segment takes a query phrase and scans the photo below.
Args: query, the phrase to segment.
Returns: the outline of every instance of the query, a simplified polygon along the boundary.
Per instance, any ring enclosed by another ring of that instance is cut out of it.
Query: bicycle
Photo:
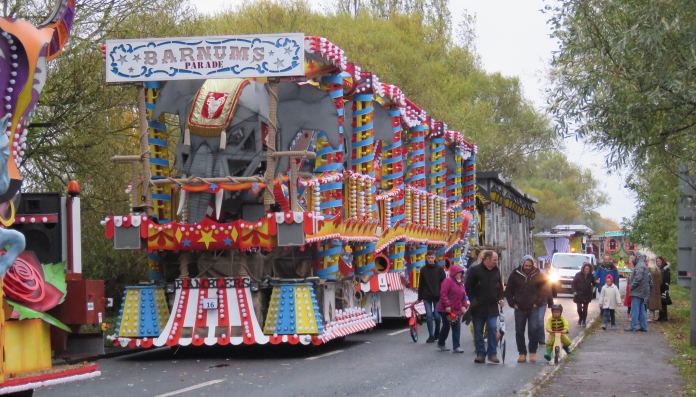
[[[561,331],[548,331],[550,335],[551,334],[557,334],[555,338],[554,339],[554,344],[552,349],[554,364],[558,364],[560,357],[560,351],[561,351],[563,347],[562,340],[561,336],[567,333],[563,330]]]
[[[411,337],[414,343],[418,341],[418,327],[421,323],[418,315],[416,312],[415,305],[419,302],[414,302],[409,305],[405,308],[410,308],[411,312],[408,323],[409,324],[410,332]]]

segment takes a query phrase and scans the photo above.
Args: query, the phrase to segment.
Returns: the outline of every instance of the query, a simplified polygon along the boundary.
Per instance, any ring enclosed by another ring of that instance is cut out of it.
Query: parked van
[[[592,264],[593,272],[597,266],[595,255],[590,254],[570,253],[555,253],[552,257],[550,268],[548,270],[549,279],[552,285],[554,296],[558,293],[572,293],[572,281],[576,273],[580,271],[584,263],[588,263]]]

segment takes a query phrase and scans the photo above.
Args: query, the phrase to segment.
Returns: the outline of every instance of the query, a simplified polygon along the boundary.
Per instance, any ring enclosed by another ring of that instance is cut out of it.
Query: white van
[[[584,263],[588,263],[592,264],[593,272],[597,267],[595,255],[590,254],[568,253],[555,253],[552,258],[550,267],[548,270],[549,281],[553,283],[553,291],[554,295],[558,293],[572,293],[572,281],[576,273],[580,271]]]

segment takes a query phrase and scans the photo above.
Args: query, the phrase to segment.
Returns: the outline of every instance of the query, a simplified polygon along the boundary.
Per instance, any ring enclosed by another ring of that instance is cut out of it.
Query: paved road
[[[534,378],[546,364],[540,354],[538,363],[518,364],[514,333],[514,316],[509,307],[506,311],[507,340],[508,344],[506,364],[473,364],[475,356],[470,333],[465,327],[462,333],[462,345],[467,353],[457,354],[438,352],[432,344],[424,344],[425,336],[417,344],[412,342],[406,329],[406,320],[385,322],[371,333],[348,336],[344,342],[336,342],[314,348],[301,346],[251,346],[202,348],[174,351],[168,348],[149,351],[113,359],[99,361],[102,373],[100,378],[37,390],[35,396],[67,397],[96,396],[139,397],[164,396],[285,396],[419,396],[448,395],[465,389],[467,396],[510,396]],[[579,333],[573,301],[567,295],[556,299],[557,303],[562,303],[571,327],[571,339]],[[424,324],[420,329],[420,335],[428,335]],[[597,304],[593,301],[590,311],[597,312]]]

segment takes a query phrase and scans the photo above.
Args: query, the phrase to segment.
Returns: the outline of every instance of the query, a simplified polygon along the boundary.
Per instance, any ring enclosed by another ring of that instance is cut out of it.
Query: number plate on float
[[[217,299],[214,298],[210,299],[206,299],[208,298],[204,299],[203,300],[203,308],[206,309],[217,309]]]

